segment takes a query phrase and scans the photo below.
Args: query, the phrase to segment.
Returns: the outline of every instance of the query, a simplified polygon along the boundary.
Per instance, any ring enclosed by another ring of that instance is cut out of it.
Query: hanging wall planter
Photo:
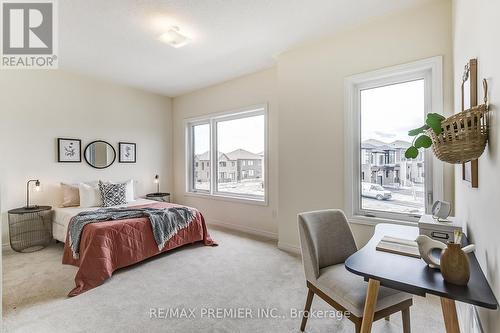
[[[483,79],[484,93],[484,104],[472,107],[466,110],[447,118],[435,113],[428,114],[425,125],[409,132],[409,136],[415,136],[412,146],[408,148],[405,154],[407,158],[417,158],[419,148],[428,148],[431,146],[436,157],[442,161],[453,164],[459,164],[479,158],[484,151],[488,137],[488,124],[487,81]]]
[[[479,158],[484,151],[488,136],[488,130],[487,113],[488,109],[486,103],[454,115],[442,121],[441,126],[443,131],[438,135],[432,130],[426,131],[432,140],[432,148],[435,155],[439,160],[449,163],[455,164],[459,164]]]

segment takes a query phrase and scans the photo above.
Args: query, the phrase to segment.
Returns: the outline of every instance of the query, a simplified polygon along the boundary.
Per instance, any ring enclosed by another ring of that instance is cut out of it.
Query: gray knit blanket
[[[73,258],[79,259],[79,248],[80,240],[83,229],[87,224],[107,221],[146,217],[150,220],[154,238],[160,251],[164,248],[166,242],[174,236],[180,230],[186,227],[195,219],[196,213],[194,210],[186,207],[173,207],[160,209],[154,208],[104,208],[93,211],[85,211],[78,214],[72,218],[69,224],[69,244],[73,254]]]

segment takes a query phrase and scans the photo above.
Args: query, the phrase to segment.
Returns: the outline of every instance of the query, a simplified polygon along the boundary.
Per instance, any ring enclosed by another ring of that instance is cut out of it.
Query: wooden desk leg
[[[371,331],[374,316],[376,305],[380,283],[379,280],[369,279],[367,292],[365,302],[363,315],[361,329],[361,333],[370,333]]]
[[[460,329],[459,327],[456,309],[455,302],[454,300],[442,297],[441,298],[441,304],[444,320],[447,333],[460,333]]]

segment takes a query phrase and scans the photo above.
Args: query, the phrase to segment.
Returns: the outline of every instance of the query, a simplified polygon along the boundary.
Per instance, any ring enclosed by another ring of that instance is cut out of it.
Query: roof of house
[[[219,159],[224,155],[226,156],[228,160],[236,160],[243,159],[247,160],[256,159],[262,159],[262,156],[253,153],[243,149],[238,149],[231,152],[227,153],[218,152],[218,159]],[[196,155],[197,159],[202,161],[206,161],[210,160],[209,151],[208,151],[201,154]]]
[[[397,140],[390,143],[386,143],[378,140],[373,139],[369,139],[364,141],[361,143],[361,148],[364,149],[369,149],[381,151],[388,150],[401,149],[405,149],[411,146],[409,142],[401,140]]]
[[[207,151],[201,154],[197,154],[196,157],[198,160],[205,161],[209,161],[210,159],[210,153],[211,152]],[[223,154],[224,153],[219,152],[218,155],[219,160]]]
[[[259,155],[248,151],[243,149],[238,149],[226,154],[230,160],[246,159],[247,160],[256,159],[260,159],[263,157]]]
[[[403,148],[405,149],[411,146],[411,143],[410,143],[406,141],[401,140],[398,140],[394,141],[389,144],[391,147],[398,148]]]

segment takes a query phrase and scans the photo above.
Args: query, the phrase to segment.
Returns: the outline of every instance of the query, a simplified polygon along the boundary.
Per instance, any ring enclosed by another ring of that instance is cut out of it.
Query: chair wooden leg
[[[362,322],[360,319],[359,321],[355,322],[355,331],[356,333],[360,333],[361,331],[361,326]]]
[[[303,332],[304,332],[308,317],[309,313],[312,303],[314,295],[314,292],[310,289],[309,288],[305,306],[303,318],[301,324],[300,331]]]
[[[460,333],[460,329],[459,327],[456,309],[455,302],[454,300],[441,297],[441,305],[445,324],[446,332],[449,333]]]
[[[380,283],[378,280],[373,279],[369,279],[367,292],[365,301],[364,310],[361,328],[361,333],[370,333],[371,331],[376,305]]]
[[[385,319],[386,321],[390,321],[390,316],[386,316]]]
[[[409,307],[403,310],[402,311],[403,332],[405,333],[411,333],[411,328],[410,313],[410,309]]]

